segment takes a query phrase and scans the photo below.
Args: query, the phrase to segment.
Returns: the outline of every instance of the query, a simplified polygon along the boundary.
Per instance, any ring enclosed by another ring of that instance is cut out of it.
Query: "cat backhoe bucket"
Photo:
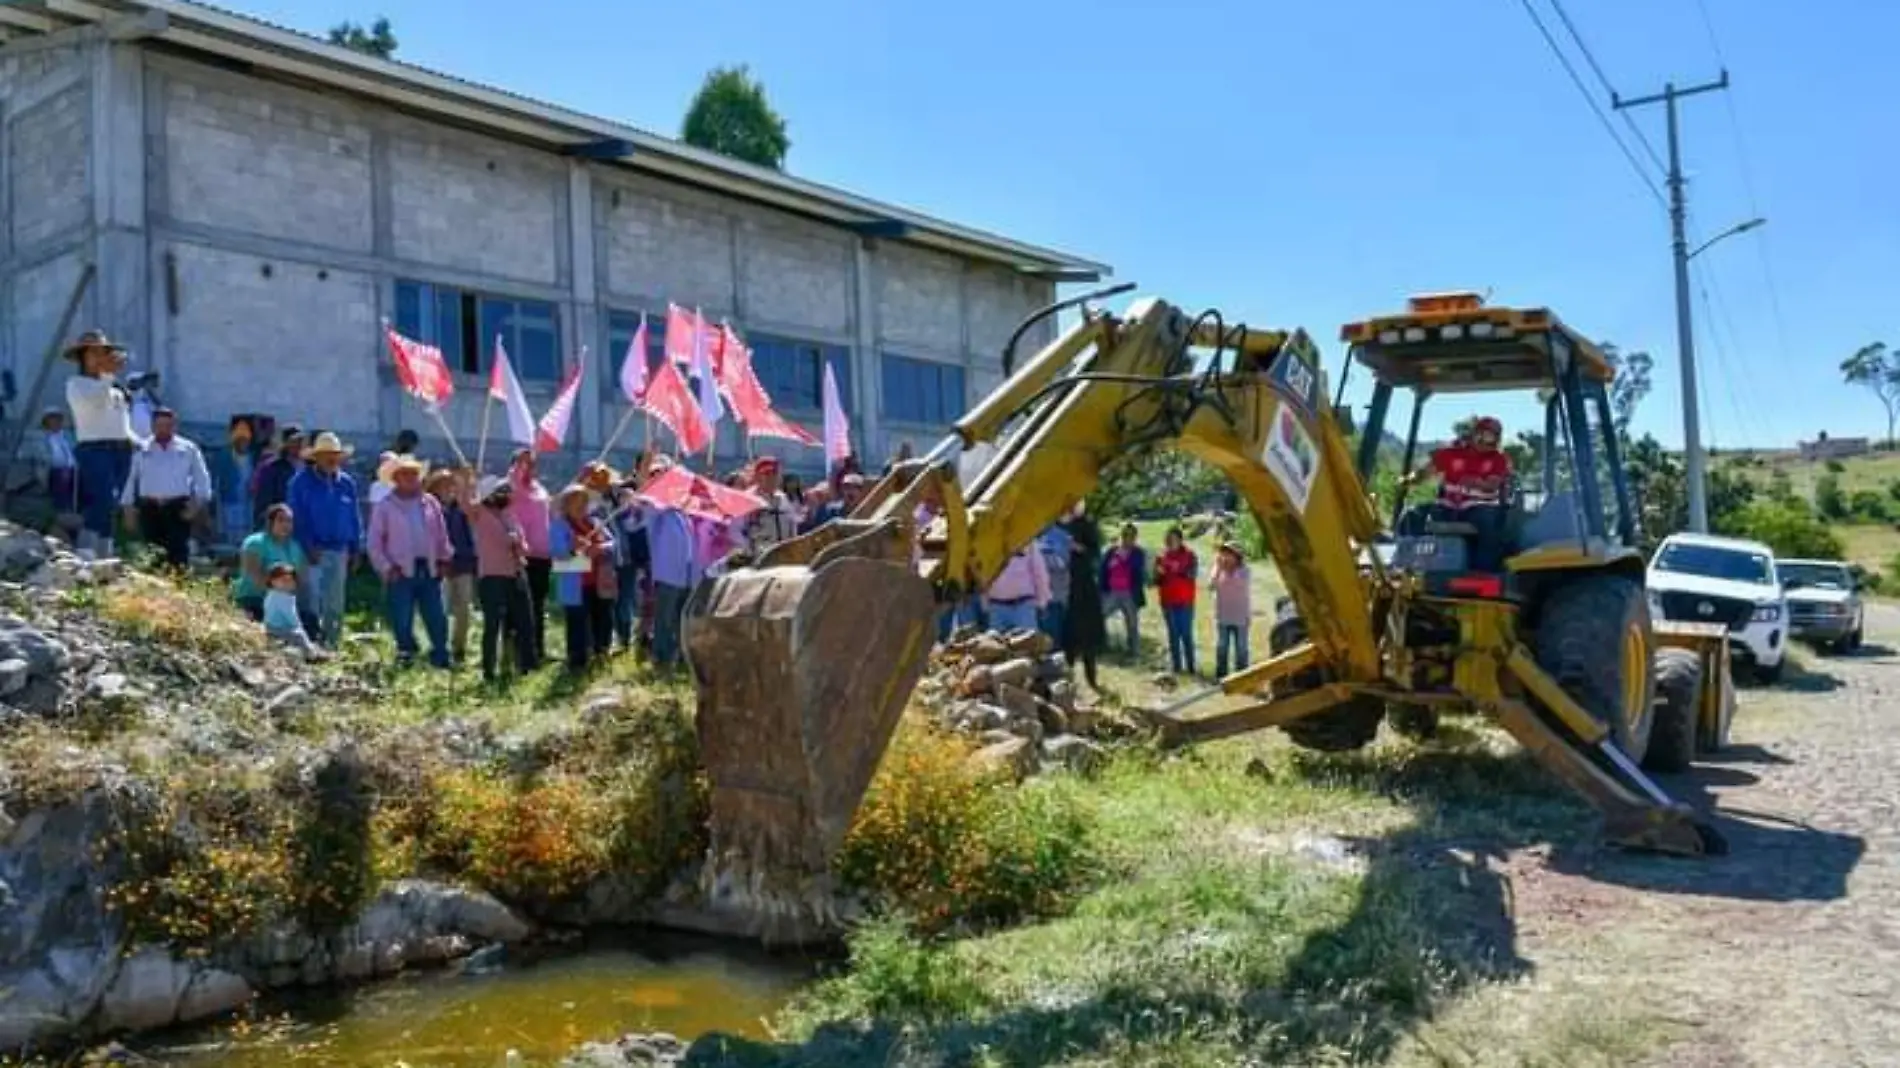
[[[934,640],[936,603],[931,586],[911,569],[907,546],[876,527],[851,537],[811,535],[780,547],[751,567],[736,569],[701,589],[688,604],[683,638],[698,690],[697,730],[704,764],[711,781],[711,854],[703,885],[715,904],[754,918],[759,936],[792,941],[796,928],[829,922],[829,887],[824,878],[923,670]],[[781,563],[808,554],[811,563]]]

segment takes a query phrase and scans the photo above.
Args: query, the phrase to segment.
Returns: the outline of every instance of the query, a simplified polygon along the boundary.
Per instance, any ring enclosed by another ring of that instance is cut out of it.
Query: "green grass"
[[[1859,490],[1870,490],[1884,493],[1888,484],[1900,479],[1900,452],[1877,452],[1838,461],[1842,469],[1838,474],[1842,490],[1850,494]],[[1826,461],[1808,461],[1795,452],[1755,452],[1741,455],[1751,458],[1750,470],[1778,470],[1787,472],[1795,492],[1806,499],[1812,499],[1815,482],[1829,470]],[[1759,460],[1763,467],[1755,469],[1752,460]]]

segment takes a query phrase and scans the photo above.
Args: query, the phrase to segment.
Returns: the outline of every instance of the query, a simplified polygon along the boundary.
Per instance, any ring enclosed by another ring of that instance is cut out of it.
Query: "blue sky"
[[[1255,324],[1306,326],[1336,362],[1339,323],[1398,308],[1408,292],[1489,288],[1494,302],[1550,305],[1582,332],[1657,356],[1656,388],[1637,424],[1671,444],[1681,441],[1667,217],[1568,80],[1518,0],[1178,0],[1168,5],[1107,0],[963,0],[955,5],[873,0],[705,0],[666,4],[604,0],[226,0],[249,13],[313,32],[344,18],[391,17],[407,60],[670,134],[707,68],[746,62],[790,124],[792,173],[1108,262],[1147,292]],[[1878,403],[1839,381],[1838,361],[1869,340],[1900,344],[1900,155],[1891,68],[1868,43],[1900,40],[1900,4],[1860,0],[1706,0],[1707,25],[1696,0],[1566,0],[1565,9],[1611,81],[1627,96],[1713,77],[1725,60],[1735,85],[1683,103],[1684,158],[1691,189],[1692,242],[1759,213],[1768,227],[1730,239],[1694,261],[1705,443],[1723,447],[1790,443],[1824,428],[1838,436],[1884,430]],[[1634,116],[1658,155],[1665,151],[1661,109]],[[1571,45],[1547,0],[1531,0],[1561,44]],[[1646,153],[1614,115],[1611,122],[1647,167]],[[1580,75],[1596,89],[1591,69],[1572,51]]]

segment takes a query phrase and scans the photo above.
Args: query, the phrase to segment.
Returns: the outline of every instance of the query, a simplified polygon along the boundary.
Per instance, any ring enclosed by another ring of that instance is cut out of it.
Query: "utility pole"
[[[1613,93],[1611,102],[1617,111],[1661,102],[1666,107],[1670,204],[1676,305],[1690,530],[1707,533],[1706,459],[1701,445],[1688,268],[1691,253],[1687,245],[1685,183],[1681,170],[1677,107],[1678,98],[1729,88],[1729,74],[1725,69],[1717,80],[1681,89],[1668,82],[1661,93],[1626,100]]]

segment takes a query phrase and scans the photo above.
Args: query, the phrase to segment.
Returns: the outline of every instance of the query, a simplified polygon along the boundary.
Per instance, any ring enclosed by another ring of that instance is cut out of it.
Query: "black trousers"
[[[481,668],[484,679],[494,679],[498,675],[500,644],[504,633],[510,636],[513,643],[517,673],[525,674],[539,667],[540,657],[534,646],[534,630],[530,614],[528,587],[524,578],[485,576],[478,579],[477,588],[483,620],[481,640]]]
[[[570,669],[577,671],[585,669],[592,660],[604,657],[610,652],[613,638],[613,602],[602,597],[590,588],[582,592],[582,605],[565,607],[567,663]]]
[[[527,584],[533,636],[537,663],[546,659],[546,606],[550,591],[552,561],[547,558],[530,557],[524,565]]]
[[[189,548],[191,525],[185,514],[190,500],[183,498],[161,500],[142,498],[136,503],[141,536],[144,540],[162,550],[168,566],[181,569],[189,566]]]

